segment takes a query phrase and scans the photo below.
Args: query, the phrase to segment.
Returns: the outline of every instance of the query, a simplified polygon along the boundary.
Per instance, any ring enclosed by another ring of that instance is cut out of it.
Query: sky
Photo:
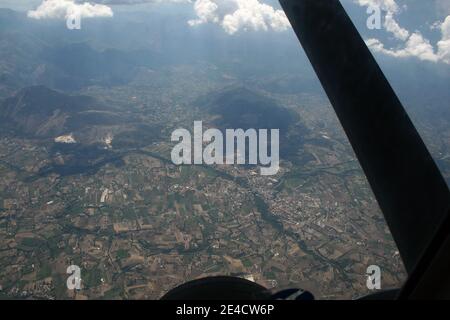
[[[175,6],[182,6],[194,12],[194,18],[186,21],[187,25],[193,28],[215,24],[220,26],[226,34],[232,36],[240,32],[284,32],[290,28],[290,24],[276,0],[92,0],[88,1],[80,0],[0,0],[0,7],[7,7],[27,11],[28,18],[37,20],[48,19],[65,19],[76,12],[82,18],[114,19],[114,12],[122,10],[127,7],[135,7],[147,4],[150,9],[170,3]],[[364,39],[369,47],[376,52],[399,59],[414,58],[419,60],[450,65],[450,0],[341,0],[345,7],[359,7],[363,9],[376,6],[380,9],[382,19],[381,32],[374,36],[369,36]],[[402,21],[418,19],[414,25],[404,25]],[[430,34],[435,35],[435,39],[429,39]],[[425,11],[427,16],[423,16]]]

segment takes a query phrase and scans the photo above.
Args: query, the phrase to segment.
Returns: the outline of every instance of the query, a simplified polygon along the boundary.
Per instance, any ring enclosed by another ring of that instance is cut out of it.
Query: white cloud
[[[410,34],[409,31],[399,26],[399,25],[395,19],[394,14],[393,12],[388,12],[385,17],[384,27],[385,27],[387,31],[393,34],[396,38],[400,40],[405,41],[409,38]]]
[[[188,21],[189,25],[193,26],[205,23],[211,22],[218,23],[219,21],[219,17],[218,10],[219,8],[218,4],[210,0],[197,0],[194,4],[194,9],[198,17],[197,19]]]
[[[109,17],[113,16],[113,10],[107,5],[126,4],[130,5],[144,3],[192,3],[197,17],[187,22],[191,26],[195,26],[208,23],[218,24],[230,35],[242,30],[265,30],[283,31],[290,27],[290,23],[282,10],[276,9],[260,0],[89,0],[92,2],[80,2],[83,0],[44,0],[36,10],[32,10],[28,12],[28,17],[36,19],[57,18],[63,19],[76,13],[83,17]]]
[[[113,13],[112,9],[106,5],[86,2],[80,3],[76,2],[73,0],[44,0],[37,8],[36,10],[30,10],[27,14],[29,18],[40,19],[56,18],[57,19],[65,19],[74,14],[78,15],[82,18],[105,17],[112,17]]]
[[[263,3],[258,0],[196,0],[194,4],[194,9],[197,15],[197,18],[188,22],[192,26],[207,23],[215,23],[221,25],[224,30],[229,34],[234,34],[241,30],[252,30],[256,31],[261,30],[268,31],[266,30],[283,31],[290,27],[289,21],[282,10],[278,10],[267,4]]]
[[[435,62],[442,62],[450,64],[450,16],[448,16],[442,24],[434,24],[434,28],[440,28],[442,34],[442,38],[437,44],[437,49],[435,49],[428,39],[424,38],[420,32],[411,32],[399,25],[396,19],[396,15],[400,13],[401,9],[394,0],[355,0],[355,2],[362,6],[379,6],[385,13],[384,27],[386,31],[390,33],[397,39],[402,42],[402,46],[398,48],[386,48],[384,44],[379,40],[374,38],[366,40],[367,45],[373,50],[388,55],[399,58],[415,57],[421,60]]]
[[[450,64],[450,15],[446,17],[446,18],[440,27],[442,36],[441,40],[437,43],[437,54],[439,58],[440,59],[446,63]]]
[[[433,47],[428,40],[424,38],[420,33],[416,32],[410,36],[406,42],[404,47],[400,49],[385,49],[384,44],[377,39],[368,39],[366,42],[367,45],[375,51],[383,53],[387,55],[399,58],[416,57],[421,60],[435,62],[439,61],[439,58],[435,52]]]

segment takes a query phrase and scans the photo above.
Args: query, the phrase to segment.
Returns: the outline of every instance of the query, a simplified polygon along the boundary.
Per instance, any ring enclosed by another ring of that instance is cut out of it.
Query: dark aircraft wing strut
[[[370,184],[387,222],[409,274],[413,274],[412,278],[422,278],[435,254],[429,253],[442,251],[442,245],[448,237],[450,223],[446,222],[450,206],[450,195],[447,185],[440,172],[398,98],[344,9],[338,0],[280,0],[283,7],[345,131]],[[441,242],[435,239],[440,236]]]

